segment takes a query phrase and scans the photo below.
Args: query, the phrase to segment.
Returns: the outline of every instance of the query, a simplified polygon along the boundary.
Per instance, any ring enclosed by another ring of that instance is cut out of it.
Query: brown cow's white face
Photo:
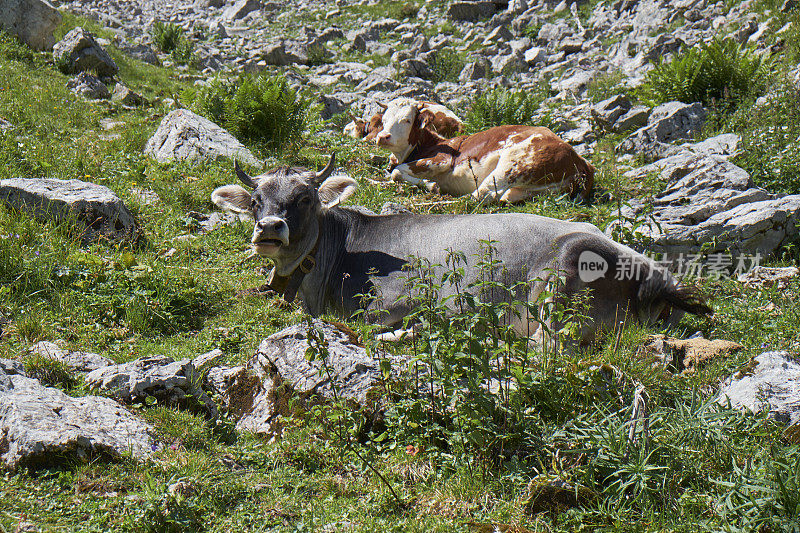
[[[377,145],[387,148],[395,153],[403,152],[409,147],[412,130],[415,121],[419,112],[418,104],[409,102],[398,105],[390,106],[383,115],[383,128],[376,137],[376,141]]]

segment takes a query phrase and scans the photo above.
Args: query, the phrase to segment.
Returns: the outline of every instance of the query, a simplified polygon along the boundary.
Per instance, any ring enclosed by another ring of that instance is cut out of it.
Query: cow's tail
[[[655,271],[645,280],[641,282],[638,293],[640,308],[648,308],[648,310],[661,309],[663,314],[658,317],[654,317],[648,313],[650,319],[658,318],[669,319],[670,310],[679,310],[700,316],[713,316],[713,310],[707,303],[705,297],[698,288],[690,285],[680,285],[673,276],[665,271]]]

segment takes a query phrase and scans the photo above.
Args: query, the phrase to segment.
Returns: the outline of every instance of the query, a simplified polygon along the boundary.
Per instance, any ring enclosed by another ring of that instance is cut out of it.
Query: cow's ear
[[[238,185],[227,185],[218,188],[213,191],[211,198],[213,203],[224,211],[245,214],[251,214],[250,208],[252,197],[250,192]]]
[[[419,127],[421,128],[425,128],[432,124],[434,119],[434,113],[428,109],[423,109],[418,113]]]
[[[325,180],[320,186],[318,190],[319,198],[323,207],[328,208],[334,207],[351,196],[357,190],[357,182],[352,178],[345,176],[334,176]]]

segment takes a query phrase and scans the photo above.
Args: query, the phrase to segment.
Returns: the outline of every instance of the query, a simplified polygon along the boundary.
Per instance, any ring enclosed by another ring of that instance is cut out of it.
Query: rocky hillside
[[[797,247],[800,219],[800,11],[795,0],[708,1],[704,0],[537,2],[525,0],[428,1],[106,0],[0,0],[0,470],[0,531],[361,531],[796,530],[800,488],[800,282]],[[362,211],[429,213],[528,213],[595,224],[609,236],[649,255],[709,298],[713,318],[684,317],[678,324],[616,327],[589,347],[575,347],[586,301],[570,301],[566,309],[542,297],[535,308],[563,324],[535,345],[504,327],[502,306],[466,304],[448,311],[429,295],[444,279],[411,278],[419,302],[415,340],[384,343],[360,317],[310,319],[299,303],[288,303],[264,286],[271,265],[248,254],[252,219],[216,209],[210,193],[235,180],[232,159],[254,173],[279,164],[321,168],[335,151],[340,172],[356,179],[360,188],[348,202]],[[595,167],[595,188],[585,201],[550,192],[520,203],[491,205],[390,180],[390,152],[344,133],[351,119],[368,120],[399,96],[442,104],[462,119],[467,134],[503,124],[546,125]]]

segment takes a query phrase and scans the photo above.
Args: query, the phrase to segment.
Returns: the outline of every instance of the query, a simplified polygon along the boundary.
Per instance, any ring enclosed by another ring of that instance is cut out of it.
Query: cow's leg
[[[392,331],[384,332],[375,336],[376,341],[391,342],[395,342],[404,340],[408,339],[409,340],[414,339],[416,335],[414,328],[410,328],[404,329],[403,328]]]
[[[508,181],[508,177],[502,172],[498,172],[500,165],[486,177],[472,194],[475,199],[483,203],[498,203],[509,191],[511,187]]]
[[[436,182],[427,180],[414,176],[407,164],[398,165],[392,172],[391,175],[392,180],[396,182],[404,181],[411,184],[422,188],[430,192],[439,192],[439,187]]]
[[[530,199],[534,195],[532,190],[519,187],[512,187],[506,191],[500,199],[501,202],[512,203],[518,203],[526,201]]]

